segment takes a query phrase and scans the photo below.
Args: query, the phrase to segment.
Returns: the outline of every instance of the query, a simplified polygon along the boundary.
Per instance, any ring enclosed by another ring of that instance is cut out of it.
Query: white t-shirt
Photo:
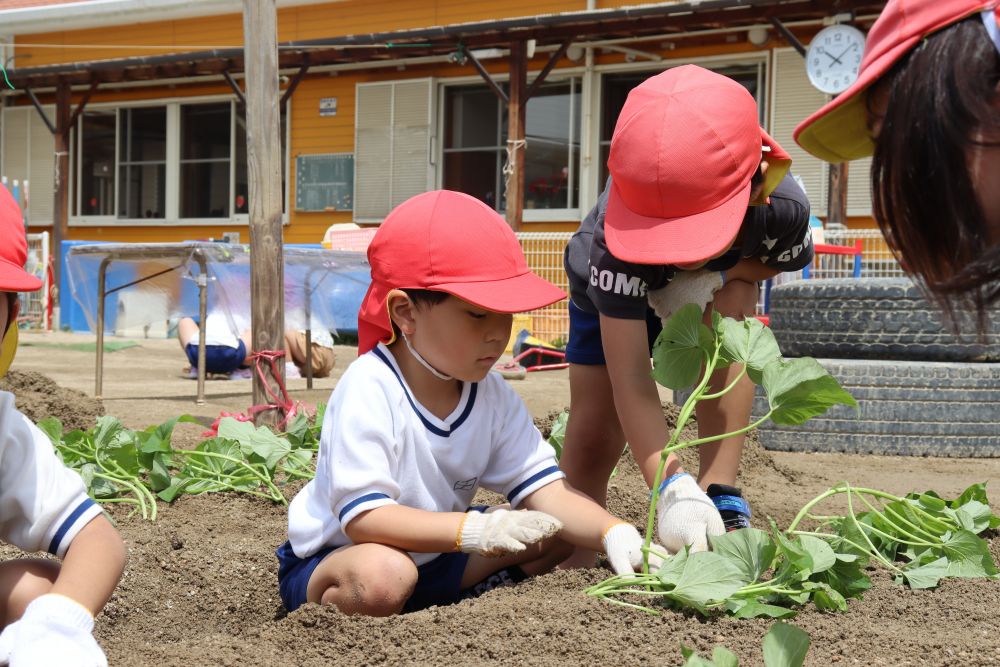
[[[235,329],[235,321],[222,311],[214,311],[207,315],[205,323],[205,344],[237,348],[239,344],[238,333]],[[200,339],[200,331],[193,335],[187,344],[197,346]]]
[[[352,544],[342,528],[361,513],[383,505],[397,504],[428,511],[463,512],[469,507],[479,486],[505,495],[514,508],[535,490],[565,476],[558,467],[552,447],[541,437],[522,401],[498,374],[491,373],[480,383],[464,383],[457,407],[446,419],[438,419],[415,400],[388,348],[381,344],[349,365],[332,394],[324,417],[316,476],[294,497],[289,508],[289,540],[296,556],[306,558],[323,548]],[[418,566],[431,560],[439,554],[411,553]]]
[[[14,394],[0,391],[0,538],[28,552],[47,551],[61,558],[79,531],[103,510],[86,493],[83,482],[79,475],[65,466],[56,454],[48,437],[15,408]]]

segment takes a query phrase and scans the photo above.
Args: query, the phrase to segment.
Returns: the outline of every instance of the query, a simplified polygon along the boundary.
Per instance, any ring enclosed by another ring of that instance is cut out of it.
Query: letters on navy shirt
[[[604,231],[604,218],[611,181],[609,177],[605,189],[568,244],[564,260],[569,279],[570,295],[574,305],[586,312],[626,319],[645,319],[648,306],[646,296],[648,291],[662,288],[670,282],[678,269],[670,265],[649,265],[622,261],[614,257],[607,248]],[[807,265],[813,257],[809,224],[809,202],[802,190],[790,175],[786,175],[771,195],[768,205],[748,207],[736,245],[723,255],[709,262],[705,268],[720,271],[731,269],[741,258],[757,257],[763,264],[782,272],[795,271]]]

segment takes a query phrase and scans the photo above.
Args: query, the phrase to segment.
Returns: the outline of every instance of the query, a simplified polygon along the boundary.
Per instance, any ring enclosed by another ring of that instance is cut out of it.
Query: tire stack
[[[962,318],[960,337],[943,324],[938,309],[924,299],[919,289],[907,278],[823,279],[798,281],[777,286],[771,292],[770,326],[785,357],[814,356],[858,401],[859,412],[840,405],[800,426],[761,425],[760,434],[763,447],[776,450],[962,457],[1000,457],[1000,311],[993,311],[984,338],[977,338],[974,318]],[[759,387],[753,413],[759,416],[767,413],[767,400]]]

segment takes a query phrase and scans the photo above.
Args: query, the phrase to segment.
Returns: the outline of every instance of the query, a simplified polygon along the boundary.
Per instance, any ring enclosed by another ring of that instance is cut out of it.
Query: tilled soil
[[[286,616],[278,598],[274,549],[285,539],[286,509],[262,500],[231,495],[184,496],[169,507],[161,503],[156,523],[132,516],[121,505],[110,510],[127,544],[129,559],[124,579],[98,620],[96,634],[113,665],[482,665],[678,665],[682,643],[708,655],[714,645],[724,645],[739,655],[742,665],[762,665],[761,639],[771,623],[765,620],[737,620],[668,611],[655,617],[588,598],[582,590],[610,575],[607,569],[559,571],[455,605],[384,619],[342,616],[333,609],[309,605]],[[895,585],[885,571],[872,570],[873,588],[860,600],[851,600],[846,615],[805,609],[792,621],[812,636],[808,665],[1000,665],[996,613],[1000,606],[1000,580],[947,580],[936,590],[914,591]],[[751,436],[744,457],[739,481],[754,510],[753,524],[765,528],[769,516],[785,526],[805,502],[841,479],[898,493],[932,488],[951,497],[973,482],[988,481],[994,497],[1000,492],[1000,461],[904,458],[768,452]],[[182,408],[209,422],[219,409],[245,406],[246,395],[222,396],[202,409],[187,403],[190,384],[168,384],[161,399],[141,393],[110,400],[108,410],[134,429],[161,422]],[[644,526],[648,493],[634,464],[626,454],[610,484],[609,509]],[[550,372],[513,384],[542,423],[568,403],[562,377]],[[163,368],[173,368],[176,352],[164,344]],[[1000,535],[989,534],[994,559],[1000,559]],[[181,436],[193,439],[198,427],[187,425]],[[81,389],[91,380],[65,375]],[[13,557],[17,550],[3,546],[0,557]],[[22,368],[33,359],[21,353]],[[695,465],[695,457],[685,455],[686,465]]]
[[[0,390],[14,393],[17,409],[36,422],[46,417],[55,416],[62,422],[65,431],[77,429],[85,430],[94,425],[96,417],[105,414],[104,407],[101,401],[90,397],[79,391],[62,387],[48,377],[38,372],[10,370],[4,377],[0,378]]]

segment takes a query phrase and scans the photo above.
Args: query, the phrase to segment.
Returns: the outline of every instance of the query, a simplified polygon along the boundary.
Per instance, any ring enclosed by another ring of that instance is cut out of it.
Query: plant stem
[[[668,454],[690,447],[717,441],[745,433],[755,428],[770,418],[772,410],[758,420],[745,427],[729,433],[702,438],[677,444],[672,446],[668,446],[667,450]]]
[[[747,366],[744,364],[740,372],[737,376],[725,389],[713,394],[704,394],[697,400],[712,400],[721,397],[730,391],[745,375]]]
[[[857,517],[853,508],[852,493],[851,487],[847,483],[846,488],[847,500],[850,518],[870,548],[869,554],[897,573],[902,573],[901,569],[897,567],[878,551],[862,527],[860,522]]]
[[[251,471],[272,493],[271,499],[280,504],[287,505],[287,501],[280,491],[266,475],[262,474],[250,464],[245,461],[226,455],[212,452],[193,450],[172,450],[173,453],[189,456],[203,456],[227,461]]]

